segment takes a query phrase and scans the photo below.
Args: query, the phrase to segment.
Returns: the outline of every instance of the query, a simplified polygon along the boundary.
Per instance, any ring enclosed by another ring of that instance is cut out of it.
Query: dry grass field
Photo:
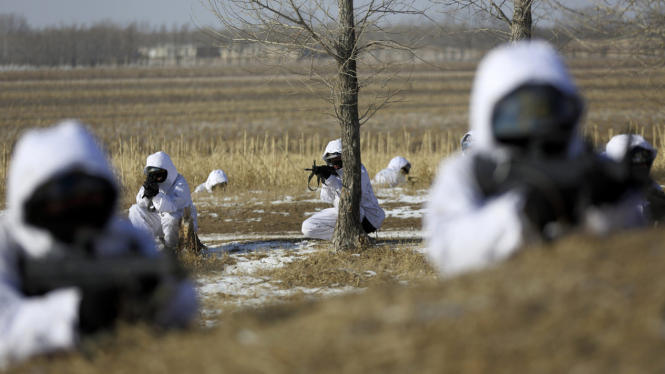
[[[359,295],[349,295],[316,302],[307,299],[224,316],[218,328],[208,331],[159,334],[140,328],[124,329],[115,340],[92,344],[85,355],[75,354],[39,359],[15,369],[20,373],[263,373],[568,373],[661,373],[665,368],[664,307],[665,299],[663,231],[642,232],[601,240],[570,238],[549,247],[525,251],[493,269],[444,281],[427,281],[418,286],[386,285],[370,289]]]
[[[492,270],[441,281],[422,254],[420,224],[424,199],[440,161],[459,149],[459,139],[467,128],[468,99],[475,65],[453,64],[437,69],[417,67],[404,100],[380,112],[361,129],[362,160],[372,177],[397,154],[411,161],[413,182],[398,191],[375,190],[388,217],[375,239],[377,247],[362,253],[333,253],[324,242],[303,240],[299,232],[303,218],[329,206],[316,200],[318,194],[308,192],[306,168],[319,159],[327,142],[339,137],[339,125],[321,113],[327,104],[295,89],[287,80],[234,69],[91,69],[0,72],[0,180],[4,181],[15,141],[27,128],[47,126],[66,118],[77,118],[90,125],[115,167],[123,191],[122,210],[128,209],[144,177],[142,171],[147,155],[159,150],[168,152],[193,189],[214,169],[223,168],[230,180],[227,190],[193,198],[198,208],[201,240],[210,248],[206,257],[187,255],[183,259],[197,285],[203,311],[194,331],[165,334],[142,328],[124,328],[117,337],[86,342],[83,354],[58,355],[35,360],[15,369],[24,373],[216,372],[253,373],[336,372],[448,372],[452,373],[505,372],[557,373],[662,372],[663,327],[662,233],[655,231],[598,241],[576,238],[539,250],[527,251]],[[584,134],[600,148],[612,135],[624,132],[641,133],[661,150],[665,144],[665,113],[659,99],[665,76],[628,68],[610,71],[593,61],[574,61],[571,68],[588,102]],[[665,182],[665,157],[660,154],[653,170],[659,182]]]
[[[318,160],[327,142],[338,137],[339,129],[336,123],[321,113],[328,104],[301,91],[289,80],[232,69],[187,69],[91,69],[0,72],[0,179],[4,177],[14,142],[21,132],[31,127],[47,126],[66,118],[77,118],[89,124],[106,148],[124,188],[124,207],[128,206],[142,178],[141,170],[147,154],[162,149],[172,156],[179,170],[193,186],[203,182],[211,169],[225,169],[231,180],[231,193],[249,190],[295,192],[307,177],[301,169],[310,165],[313,158]],[[419,188],[429,184],[440,160],[458,148],[458,140],[466,130],[468,99],[474,68],[473,64],[454,64],[440,69],[418,69],[412,74],[410,89],[405,93],[404,102],[385,108],[369,121],[362,129],[363,162],[373,176],[397,153],[408,158],[413,164],[413,174],[420,183]],[[573,63],[573,71],[587,101],[588,109],[585,133],[600,146],[613,134],[626,131],[639,132],[660,146],[662,141],[664,113],[657,89],[665,79],[662,75],[642,74],[637,69],[609,70],[584,61]],[[4,195],[4,184],[0,189],[0,197]]]

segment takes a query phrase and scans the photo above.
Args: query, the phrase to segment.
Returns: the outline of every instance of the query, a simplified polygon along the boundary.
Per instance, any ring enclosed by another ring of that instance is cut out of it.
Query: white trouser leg
[[[183,215],[183,212],[179,211],[172,213],[161,213],[161,227],[164,234],[164,242],[167,247],[175,248],[177,246],[179,234],[179,222]]]
[[[161,223],[161,216],[156,212],[150,212],[148,209],[135,204],[129,208],[129,219],[133,226],[138,229],[147,232],[150,236],[155,237],[162,236]]]
[[[334,230],[338,214],[336,208],[327,208],[315,214],[303,222],[302,231],[305,237],[322,239],[327,240],[332,240]]]

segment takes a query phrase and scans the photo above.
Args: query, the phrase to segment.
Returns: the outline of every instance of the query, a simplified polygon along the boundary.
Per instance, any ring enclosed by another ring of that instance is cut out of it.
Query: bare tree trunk
[[[362,195],[361,173],[360,128],[358,104],[359,94],[356,59],[356,42],[353,0],[338,0],[339,8],[339,22],[341,30],[339,37],[339,48],[338,52],[343,61],[339,67],[340,92],[338,114],[340,122],[342,137],[342,157],[344,169],[342,180],[343,185],[333,241],[336,250],[358,250],[369,243],[369,239],[362,228],[360,218],[360,203]]]
[[[531,40],[532,22],[531,4],[533,0],[514,0],[513,5],[513,18],[511,28],[511,33],[510,42],[513,43]]]

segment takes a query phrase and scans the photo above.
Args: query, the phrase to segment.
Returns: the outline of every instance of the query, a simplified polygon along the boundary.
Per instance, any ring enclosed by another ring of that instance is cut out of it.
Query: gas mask
[[[549,85],[528,84],[520,87],[500,100],[495,106],[492,117],[492,129],[495,139],[500,143],[507,146],[519,154],[547,158],[560,157],[564,156],[578,121],[582,113],[582,104],[578,98],[564,93]]]
[[[158,183],[162,183],[165,182],[168,176],[168,171],[164,169],[158,167],[150,166],[149,166],[144,169],[143,173],[150,179]]]
[[[323,158],[326,163],[327,166],[333,167],[337,170],[342,169],[343,167],[341,153],[337,152],[333,153],[326,153]]]
[[[113,185],[106,179],[90,175],[81,171],[73,171],[53,178],[43,183],[26,203],[24,207],[26,223],[48,231],[58,240],[67,244],[72,244],[93,236],[106,226],[112,215],[116,204],[117,193]]]

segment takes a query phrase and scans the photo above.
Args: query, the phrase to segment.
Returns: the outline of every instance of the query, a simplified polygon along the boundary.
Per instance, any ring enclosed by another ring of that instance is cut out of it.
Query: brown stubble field
[[[229,251],[213,259],[190,256],[183,258],[200,290],[231,275],[249,280],[246,291],[203,292],[202,307],[220,314],[201,314],[199,326],[216,324],[216,329],[156,336],[143,328],[126,328],[111,342],[95,342],[86,353],[39,359],[18,369],[28,372],[314,372],[560,372],[565,371],[602,372],[663,367],[656,350],[662,348],[662,284],[657,278],[663,235],[656,232],[597,242],[574,238],[556,246],[519,255],[498,269],[441,282],[422,254],[418,239],[378,239],[376,248],[360,254],[333,253],[322,241],[294,247],[291,241],[281,241],[273,251]],[[282,94],[293,90],[291,83],[238,69],[91,69],[0,72],[0,177],[4,181],[12,147],[19,134],[27,128],[49,125],[68,117],[87,122],[107,151],[123,189],[122,210],[129,207],[143,179],[142,170],[147,154],[164,149],[193,188],[204,181],[212,169],[221,168],[229,175],[230,187],[211,196],[196,197],[201,235],[206,245],[223,250],[255,245],[240,235],[268,237],[286,234],[297,237],[304,217],[328,205],[315,201],[319,194],[306,191],[307,174],[302,169],[319,159],[327,142],[338,137],[339,129],[335,122],[320,113],[327,104],[304,93]],[[454,63],[440,70],[416,67],[404,101],[378,112],[361,130],[363,162],[372,177],[398,153],[411,161],[413,182],[398,194],[412,200],[381,196],[383,209],[408,212],[422,210],[422,200],[441,160],[456,151],[467,126],[468,99],[475,65]],[[639,132],[662,149],[665,132],[658,88],[665,76],[633,69],[608,70],[595,61],[573,61],[573,72],[587,100],[586,135],[599,146],[621,131]],[[389,214],[382,231],[419,233],[419,215],[402,218]],[[241,264],[279,261],[279,266],[246,271]],[[256,308],[246,306],[263,296],[264,288],[272,290],[272,299]],[[659,154],[654,172],[665,183],[665,162]],[[343,289],[365,292],[317,302]],[[622,352],[620,344],[634,338],[645,343]],[[639,247],[633,258],[621,249]]]
[[[162,149],[173,156],[181,172],[192,185],[202,183],[211,169],[223,168],[232,179],[231,190],[292,191],[305,178],[300,169],[319,157],[327,141],[338,137],[339,129],[334,121],[321,113],[329,104],[303,91],[294,80],[252,73],[234,68],[183,68],[179,69],[93,69],[0,72],[0,141],[3,153],[0,162],[0,178],[4,175],[13,143],[21,132],[30,127],[46,126],[66,118],[77,118],[89,124],[106,148],[125,189],[123,206],[127,207],[140,183],[142,162],[149,153]],[[398,153],[413,161],[413,172],[422,187],[429,184],[440,160],[458,147],[458,140],[467,128],[467,110],[474,65],[467,63],[445,66],[440,69],[419,67],[411,75],[410,88],[404,94],[405,101],[383,109],[363,127],[363,162],[372,175],[384,167],[392,156]],[[657,131],[665,116],[656,87],[663,83],[663,75],[642,73],[637,69],[609,70],[589,61],[573,62],[573,72],[588,102],[586,134],[600,144],[613,134],[630,129],[642,133],[659,144],[661,131]],[[0,190],[0,196],[4,195],[4,185]],[[396,80],[396,87],[404,82]]]

